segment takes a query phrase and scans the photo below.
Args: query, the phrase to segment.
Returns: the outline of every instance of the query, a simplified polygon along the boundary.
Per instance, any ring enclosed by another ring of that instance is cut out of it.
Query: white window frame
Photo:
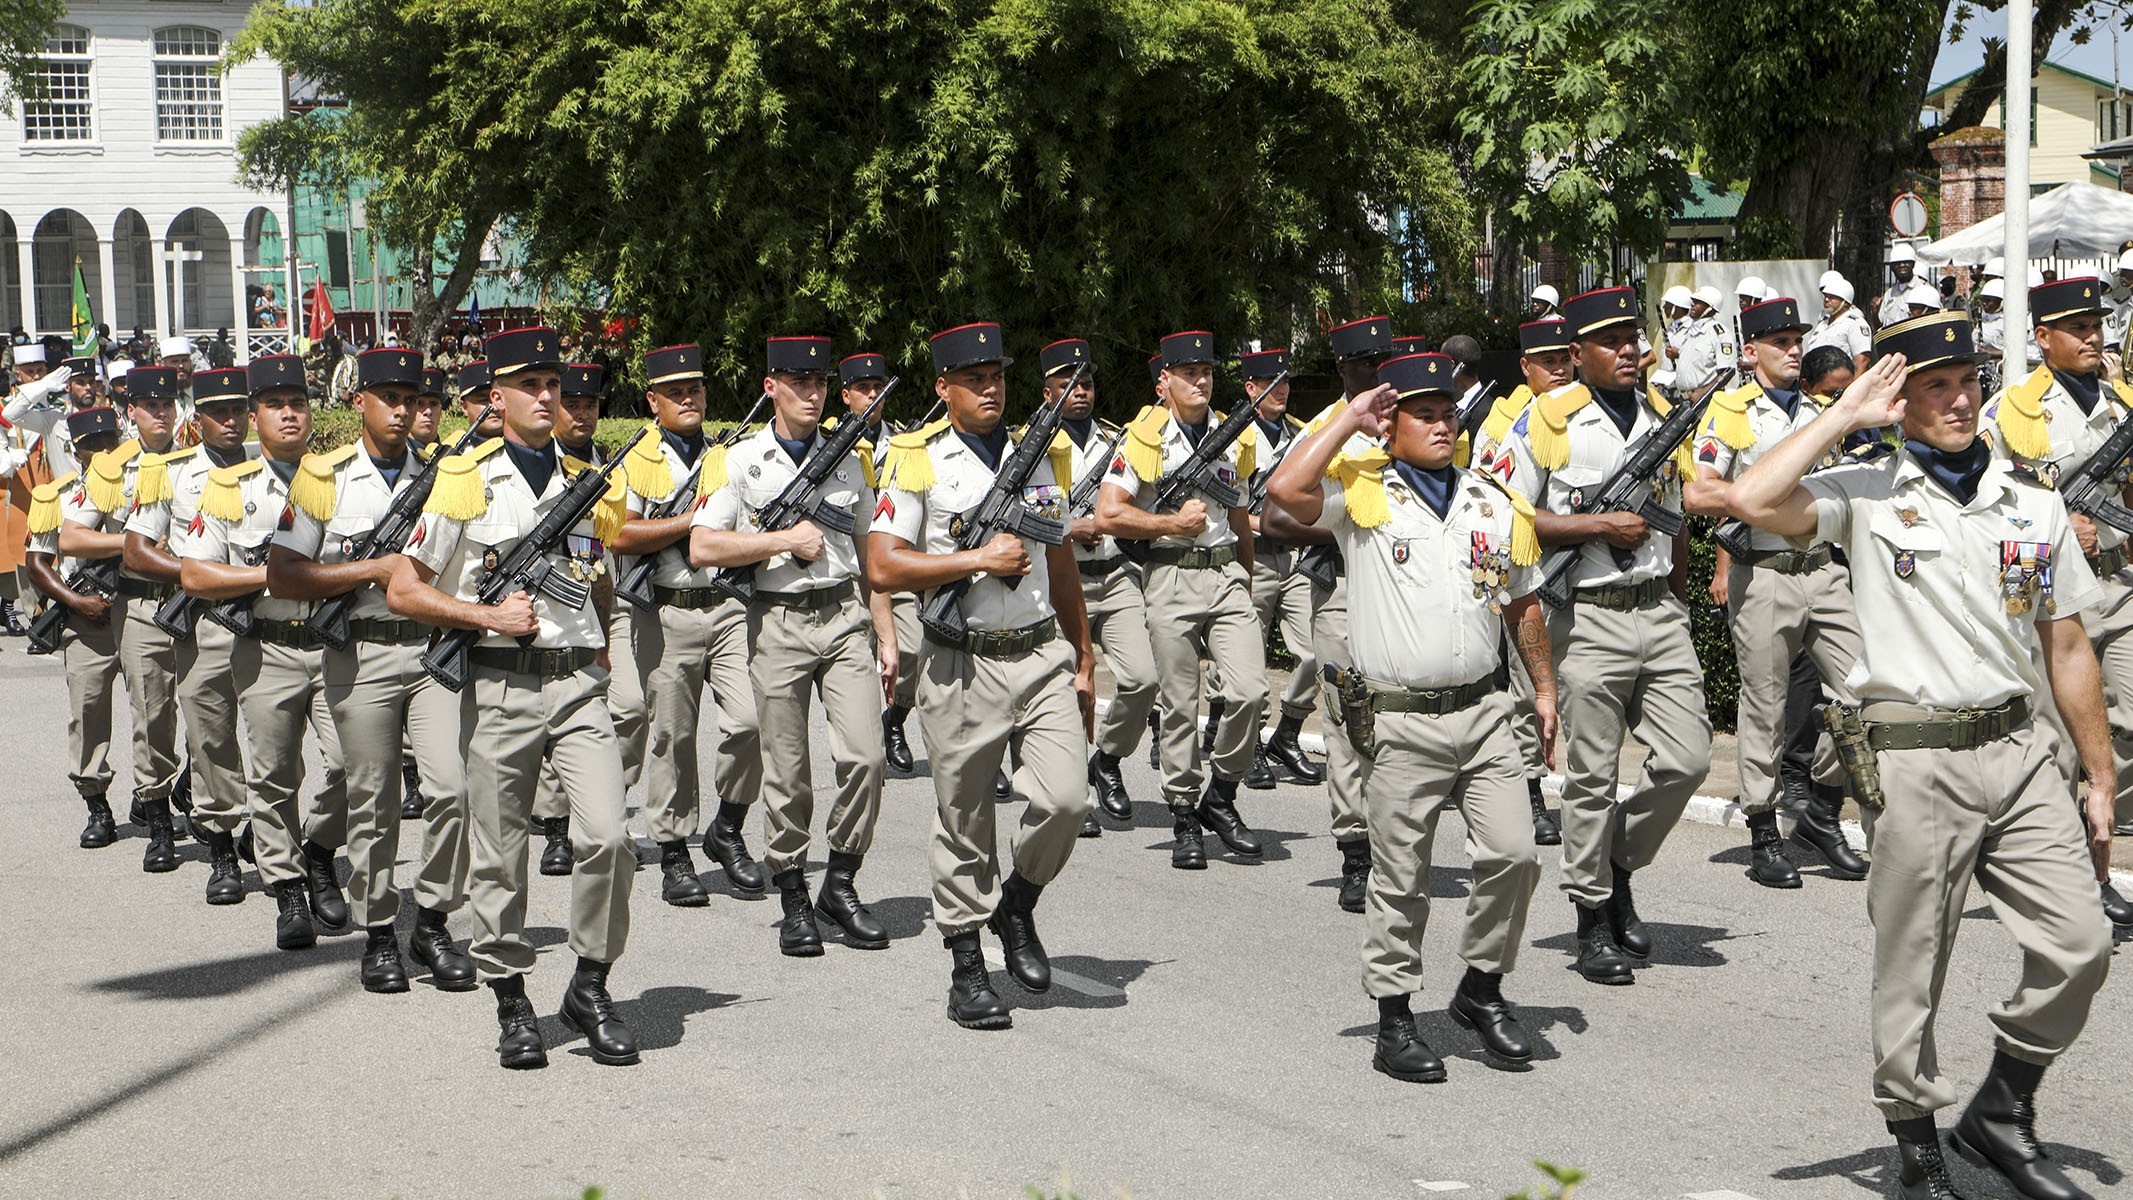
[[[151,31],[151,64],[155,119],[155,144],[160,147],[228,146],[231,142],[227,100],[218,66],[227,39],[221,30],[201,25],[171,25]],[[205,90],[212,92],[211,99],[166,99],[163,73],[167,68],[181,70],[183,78],[204,80]],[[165,121],[175,120],[182,131],[186,122],[202,115],[182,110],[204,109],[212,105],[214,129],[210,136],[174,136]],[[165,49],[165,39],[182,37],[204,43],[211,39],[212,52],[174,52]],[[166,117],[166,106],[181,110]]]
[[[32,106],[42,102],[26,100],[18,101],[16,114],[21,131],[22,146],[27,149],[53,149],[96,145],[97,141],[97,119],[96,72],[94,64],[94,40],[91,31],[83,26],[68,23],[59,25],[46,37],[46,49],[39,57],[41,62],[78,65],[82,68],[85,97],[79,102],[86,106],[87,132],[81,137],[39,137],[32,130]],[[67,40],[79,40],[80,51],[58,50],[54,46]]]

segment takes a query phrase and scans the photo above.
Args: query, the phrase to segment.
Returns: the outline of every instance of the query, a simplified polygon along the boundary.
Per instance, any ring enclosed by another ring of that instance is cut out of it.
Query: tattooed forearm
[[[1506,611],[1506,618],[1511,627],[1514,645],[1534,684],[1536,692],[1554,694],[1556,686],[1549,640],[1541,605],[1534,596],[1528,595],[1513,603]]]

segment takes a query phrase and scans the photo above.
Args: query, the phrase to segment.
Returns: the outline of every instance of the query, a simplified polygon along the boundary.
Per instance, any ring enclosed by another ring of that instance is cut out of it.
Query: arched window
[[[78,26],[61,24],[47,36],[36,73],[42,88],[35,99],[24,101],[22,123],[24,140],[31,142],[86,142],[94,140],[90,78],[90,31]]]
[[[224,108],[217,62],[222,51],[222,37],[216,30],[191,26],[175,26],[156,30],[153,37],[158,140],[171,142],[222,141]]]

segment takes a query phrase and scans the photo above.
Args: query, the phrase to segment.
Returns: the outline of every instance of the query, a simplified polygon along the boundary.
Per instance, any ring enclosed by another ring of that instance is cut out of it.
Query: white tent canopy
[[[2122,243],[2133,238],[2133,195],[2079,181],[2065,183],[2031,200],[2028,215],[2028,250],[2034,258],[2115,258]],[[2004,215],[1996,215],[1937,241],[1917,247],[1917,257],[1924,263],[1979,264],[2002,254],[2005,246]]]

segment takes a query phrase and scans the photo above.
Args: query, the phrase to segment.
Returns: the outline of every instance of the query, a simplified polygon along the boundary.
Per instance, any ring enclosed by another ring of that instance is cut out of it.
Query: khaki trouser
[[[1086,737],[1072,683],[1074,649],[1061,638],[1028,652],[1007,658],[980,657],[927,640],[920,642],[920,721],[929,753],[937,801],[937,818],[929,854],[935,926],[945,938],[983,926],[998,902],[1001,884],[993,781],[1011,749],[1027,804],[1010,850],[1013,870],[1034,885],[1047,885],[1059,875],[1074,849],[1084,818],[1093,805],[1085,770]]]
[[[2116,809],[2120,819],[2133,818],[2133,637],[2126,636],[2133,631],[2133,566],[2098,579],[2103,589],[2102,602],[2080,614],[2084,627],[2093,642],[2099,663],[2107,704],[2107,718],[2111,729],[2117,776]]]
[[[1428,888],[1433,840],[1439,818],[1447,808],[1459,808],[1473,848],[1473,874],[1459,954],[1474,969],[1501,975],[1513,969],[1540,871],[1522,768],[1510,727],[1515,717],[1509,696],[1497,691],[1459,712],[1440,715],[1381,713],[1376,716],[1376,756],[1368,787],[1372,859],[1366,914],[1368,929],[1363,951],[1363,984],[1367,994],[1378,999],[1420,992],[1422,985],[1421,947],[1430,907]]]
[[[191,640],[175,646],[178,669],[175,692],[184,718],[187,749],[195,780],[192,821],[214,832],[234,833],[248,806],[244,753],[238,738],[238,690],[232,675],[232,655],[236,637],[227,629],[205,617],[203,604]]]
[[[641,677],[631,661],[633,606],[616,600],[609,622],[610,660],[623,668],[610,674],[607,704],[614,721],[618,745],[623,761],[625,792],[637,783],[647,747],[649,716]],[[550,819],[567,815],[567,805],[560,793],[553,766],[543,768],[532,814],[535,819]]]
[[[1263,639],[1270,636],[1278,625],[1284,644],[1297,663],[1280,700],[1282,716],[1300,721],[1310,714],[1318,688],[1319,670],[1313,634],[1314,588],[1310,581],[1292,570],[1298,551],[1289,546],[1256,553],[1251,582],[1252,601],[1263,631]]]
[[[1861,637],[1852,602],[1847,568],[1833,563],[1804,574],[1785,574],[1736,561],[1729,573],[1728,615],[1739,675],[1738,748],[1741,808],[1750,815],[1774,811],[1780,804],[1779,758],[1788,733],[1787,703],[1794,660],[1804,650],[1814,662],[1828,692],[1847,704],[1852,698],[1843,683],[1862,650]],[[1824,783],[1843,783],[1843,768],[1826,736],[1817,741],[1813,777]]]
[[[430,679],[419,663],[425,647],[352,641],[344,648],[323,653],[324,694],[339,735],[344,764],[347,807],[348,902],[356,926],[392,924],[400,909],[400,894],[394,884],[403,794],[403,731],[414,747],[422,783],[425,825],[421,858],[412,889],[419,906],[446,913],[458,909],[465,896],[469,872],[468,783],[463,764],[476,750],[461,698]]]
[[[231,652],[232,676],[249,736],[249,807],[261,883],[267,887],[306,877],[301,845],[307,839],[324,846],[339,846],[346,840],[347,788],[338,729],[326,699],[324,651],[300,649],[239,638]],[[319,740],[325,770],[324,781],[307,805],[302,795],[305,776],[304,739],[307,726]]]
[[[1562,810],[1563,889],[1574,901],[1591,909],[1610,897],[1617,867],[1636,871],[1652,862],[1710,767],[1711,731],[1686,608],[1670,594],[1655,604],[1625,613],[1578,601],[1570,610],[1549,610],[1548,625],[1555,661],[1565,781]],[[1625,737],[1633,737],[1651,751],[1629,796],[1616,803],[1620,753]]]
[[[880,678],[875,668],[870,613],[854,598],[840,605],[816,610],[757,604],[748,609],[749,634],[754,650],[751,668],[761,728],[766,839],[764,859],[771,874],[805,867],[815,806],[809,732],[810,686],[823,700],[837,790],[828,815],[825,840],[831,851],[863,856],[870,848],[879,811],[885,766]]]
[[[650,713],[646,796],[641,813],[649,836],[659,844],[686,840],[697,831],[702,789],[698,750],[698,733],[703,695],[708,682],[721,736],[713,769],[718,801],[746,806],[758,800],[764,782],[758,711],[749,667],[748,626],[745,608],[729,599],[708,610],[662,606],[658,620],[640,619],[631,623],[633,657]]]
[[[891,605],[893,626],[898,645],[898,676],[894,692],[894,704],[905,709],[916,708],[917,702],[919,669],[918,660],[922,631],[917,600],[910,593],[895,593]]]
[[[1999,1049],[2027,1062],[2047,1065],[2069,1046],[2082,1029],[2108,969],[2111,933],[2096,901],[2097,882],[2048,723],[2038,720],[2011,736],[1968,751],[1928,749],[1879,752],[1877,760],[1887,807],[1863,815],[1874,866],[1868,878],[1868,911],[1875,933],[1872,1020],[1875,1102],[1888,1120],[1925,1116],[1957,1099],[1954,1083],[1940,1072],[1935,1029],[1945,977],[1973,876],[2023,955],[2018,987],[1990,1013]]]
[[[1331,819],[1331,832],[1336,841],[1345,843],[1365,840],[1369,835],[1366,807],[1366,790],[1373,765],[1357,753],[1345,735],[1337,732],[1325,737],[1327,789]],[[1313,641],[1317,663],[1352,666],[1348,646],[1348,594],[1346,577],[1343,573],[1330,593],[1314,589]],[[1320,677],[1320,698],[1325,717],[1321,728],[1331,730],[1335,728],[1333,719],[1339,704],[1337,693]]]
[[[629,891],[637,863],[624,826],[625,806],[622,770],[612,718],[605,704],[606,673],[589,668],[557,681],[476,664],[470,673],[467,778],[471,804],[468,838],[474,863],[470,881],[471,907],[482,929],[468,949],[484,981],[529,972],[535,962],[535,948],[525,937],[527,905],[528,821],[543,762],[552,760],[569,807],[570,839],[576,862],[572,872],[569,946],[579,957],[612,964],[625,950],[629,925]]]
[[[123,600],[114,600],[105,625],[93,625],[70,613],[66,619],[62,656],[69,691],[70,707],[68,729],[74,765],[69,777],[81,796],[106,795],[115,774],[110,762],[115,686],[120,676],[118,648],[125,617]]]
[[[1145,586],[1151,646],[1157,663],[1162,712],[1159,748],[1165,803],[1175,810],[1196,807],[1205,781],[1200,760],[1198,725],[1202,654],[1212,660],[1211,691],[1226,704],[1216,732],[1212,768],[1217,779],[1240,781],[1253,765],[1268,692],[1261,627],[1251,604],[1250,577],[1241,562],[1217,568],[1191,568],[1160,564],[1148,565]]]
[[[158,601],[151,598],[128,598],[113,602],[110,620],[120,624],[117,645],[120,668],[125,678],[132,711],[135,796],[138,800],[168,799],[182,765],[177,755],[179,710],[175,702],[178,653],[171,638],[152,622]]]
[[[1098,721],[1096,748],[1118,759],[1130,755],[1139,744],[1149,715],[1157,701],[1159,677],[1149,632],[1147,611],[1139,567],[1121,557],[1102,577],[1081,576],[1092,640],[1102,653],[1115,685],[1109,708]]]

